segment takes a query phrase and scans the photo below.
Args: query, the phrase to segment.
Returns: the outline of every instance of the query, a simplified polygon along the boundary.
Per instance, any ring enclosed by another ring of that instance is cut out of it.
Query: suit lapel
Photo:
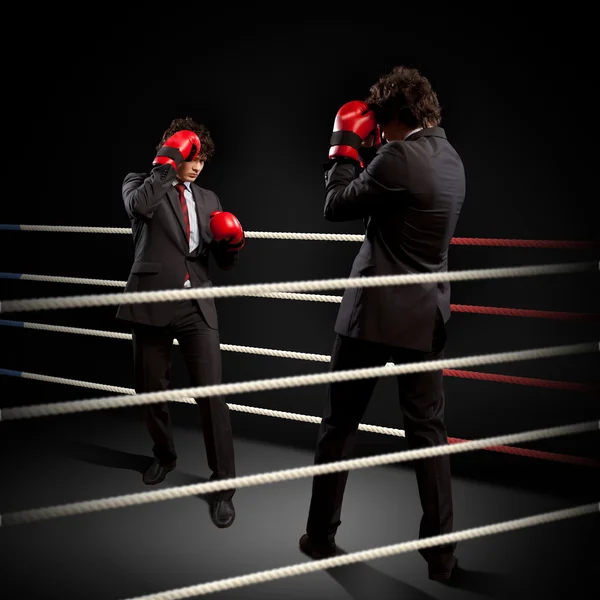
[[[198,227],[200,227],[200,205],[202,201],[202,196],[194,184],[190,186],[192,190],[192,198],[194,198],[194,203],[196,206],[196,215],[198,218]]]
[[[186,230],[178,192],[173,185],[167,192],[167,196],[173,209],[182,231],[185,241],[186,237]]]
[[[192,196],[194,200],[195,207],[198,226],[199,235],[200,241],[202,238],[202,225],[201,214],[203,214],[202,207],[202,197],[201,193],[193,183],[191,186]]]

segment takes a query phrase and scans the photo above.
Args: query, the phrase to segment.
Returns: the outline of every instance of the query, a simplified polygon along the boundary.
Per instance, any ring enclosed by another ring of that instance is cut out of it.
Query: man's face
[[[205,163],[204,158],[200,157],[197,159],[189,162],[185,162],[181,163],[177,169],[177,177],[180,181],[185,182],[194,182],[200,173],[203,169]]]

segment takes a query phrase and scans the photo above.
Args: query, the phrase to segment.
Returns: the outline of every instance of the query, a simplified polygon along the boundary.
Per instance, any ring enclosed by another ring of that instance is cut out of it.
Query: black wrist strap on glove
[[[184,160],[184,158],[181,152],[176,148],[163,145],[158,151],[156,155],[157,157],[161,156],[165,156],[172,159],[178,167]]]
[[[350,131],[336,131],[332,133],[330,140],[330,146],[349,146],[357,150],[361,147],[363,141],[361,137],[354,132]]]
[[[221,251],[226,252],[230,252],[239,249],[244,246],[246,239],[244,233],[241,241],[233,244],[231,242],[233,238],[229,238],[218,241],[213,241]]]

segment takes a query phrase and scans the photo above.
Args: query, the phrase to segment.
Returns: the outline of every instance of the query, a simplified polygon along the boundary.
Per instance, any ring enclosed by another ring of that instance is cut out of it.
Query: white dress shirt
[[[419,128],[414,129],[408,133],[406,135],[404,138],[405,139],[414,133],[415,133],[423,129],[422,127],[417,127]]]

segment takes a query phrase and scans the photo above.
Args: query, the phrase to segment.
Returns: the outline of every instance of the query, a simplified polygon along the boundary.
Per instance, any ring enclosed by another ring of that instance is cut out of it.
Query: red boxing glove
[[[153,162],[153,165],[159,165],[170,164],[175,170],[183,162],[190,162],[199,156],[201,147],[201,143],[197,134],[188,130],[182,130],[177,132],[166,140],[164,144],[159,150]]]
[[[329,159],[344,157],[352,159],[362,164],[358,151],[366,138],[377,129],[377,124],[375,120],[374,112],[368,108],[367,104],[361,101],[352,101],[343,105],[338,112],[335,118],[333,132],[330,140]]]
[[[214,211],[210,216],[210,229],[213,239],[218,242],[225,242],[228,246],[228,251],[233,251],[241,249],[245,244],[245,238],[242,226],[237,218],[232,213],[219,211]]]

